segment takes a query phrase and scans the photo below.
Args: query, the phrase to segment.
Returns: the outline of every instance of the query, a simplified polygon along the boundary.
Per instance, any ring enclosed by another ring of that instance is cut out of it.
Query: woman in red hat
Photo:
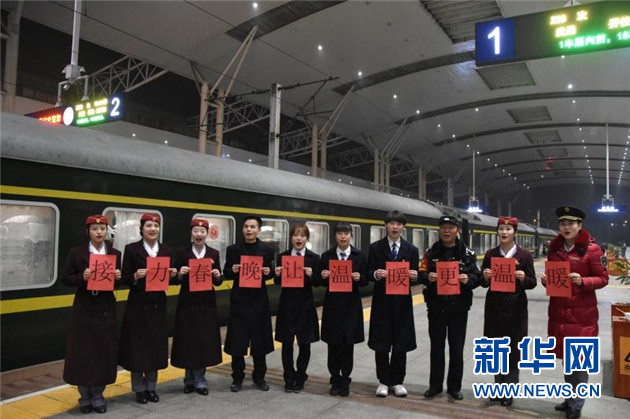
[[[220,286],[223,281],[220,269],[220,256],[219,251],[206,245],[205,241],[208,235],[209,225],[208,221],[203,219],[193,219],[190,226],[192,243],[178,249],[175,258],[175,266],[179,269],[175,283],[182,283],[177,306],[171,357],[171,365],[180,368],[185,368],[184,387],[184,393],[190,393],[194,391],[201,395],[208,395],[207,381],[205,377],[206,367],[220,364],[222,360],[220,329],[214,289],[203,291],[190,291],[190,277],[199,282],[211,281],[214,286]],[[188,264],[191,259],[211,259],[211,270],[196,269],[192,271]]]
[[[121,273],[120,269],[121,255],[119,251],[106,244],[108,220],[102,215],[88,216],[85,223],[90,242],[70,249],[60,280],[66,285],[76,287],[67,344],[64,368],[64,381],[77,386],[80,394],[79,404],[81,413],[89,413],[94,410],[99,413],[106,413],[106,408],[103,392],[106,385],[115,382],[117,372],[116,341],[116,302],[113,291],[91,291],[87,289],[88,280],[92,274],[89,265],[90,255],[114,255],[116,259],[113,282],[115,286],[120,285]]]
[[[486,252],[482,266],[483,279],[480,284],[486,288],[490,286],[492,274],[491,258],[516,258],[515,278],[504,278],[514,282],[514,292],[508,292],[496,291],[490,288],[487,293],[485,302],[484,325],[484,336],[491,338],[510,337],[509,374],[495,374],[495,383],[519,383],[518,363],[520,359],[519,354],[518,344],[528,333],[528,315],[526,290],[536,288],[536,279],[532,256],[528,251],[516,245],[515,238],[518,227],[518,219],[514,217],[507,217],[503,216],[498,219],[497,233],[500,245]],[[490,401],[500,401],[502,406],[510,406],[512,402],[512,397],[500,399],[494,398]]]
[[[554,350],[558,359],[564,359],[564,337],[598,337],[598,310],[595,290],[605,287],[608,283],[607,265],[602,251],[592,236],[583,228],[584,212],[576,207],[562,206],[557,209],[559,235],[551,241],[549,248],[548,261],[569,261],[570,265],[569,279],[571,283],[571,298],[550,297],[548,312],[548,336],[557,338]],[[565,412],[567,418],[580,418],[585,399],[577,397],[570,398],[555,406],[555,410]],[[575,371],[564,376],[565,382],[570,383],[575,390],[578,384],[588,382],[588,371]],[[541,283],[546,286],[546,275],[542,274]]]
[[[141,218],[140,232],[143,239],[125,246],[122,274],[123,283],[129,286],[130,290],[123,321],[119,352],[119,364],[131,372],[132,389],[136,394],[136,402],[143,404],[160,401],[156,391],[157,371],[168,367],[168,341],[166,320],[167,306],[167,299],[165,291],[146,291],[147,257],[170,257],[170,249],[158,241],[161,220],[158,214],[144,214]],[[177,274],[176,268],[169,268],[171,278]]]

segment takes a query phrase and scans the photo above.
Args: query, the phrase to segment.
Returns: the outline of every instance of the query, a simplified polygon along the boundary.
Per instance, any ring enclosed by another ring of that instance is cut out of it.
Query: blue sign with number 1
[[[476,24],[476,36],[475,40],[476,50],[476,61],[477,65],[489,64],[495,62],[500,62],[515,58],[514,37],[514,22],[512,18],[486,22]]]

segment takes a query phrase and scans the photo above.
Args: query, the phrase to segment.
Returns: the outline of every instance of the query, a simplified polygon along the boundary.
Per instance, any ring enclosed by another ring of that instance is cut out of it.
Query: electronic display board
[[[620,48],[630,47],[630,1],[602,1],[543,12],[513,17],[499,20],[477,23],[475,28],[476,64],[480,66],[574,54],[585,53]]]
[[[69,126],[86,126],[103,123],[115,120],[122,119],[123,102],[121,94],[114,96],[79,102],[73,105],[55,107],[25,115],[52,124],[63,124]]]

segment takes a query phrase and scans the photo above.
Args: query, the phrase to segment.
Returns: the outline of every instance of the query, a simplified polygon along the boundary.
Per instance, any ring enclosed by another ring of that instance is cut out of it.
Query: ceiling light
[[[323,49],[323,47],[320,43],[317,47],[319,51],[322,51]]]
[[[416,114],[420,114],[420,110],[418,108],[416,111]]]
[[[572,100],[572,103],[575,104],[576,102],[576,100]]]
[[[397,99],[397,94],[394,94],[393,97],[393,99]]]
[[[567,88],[568,86],[568,89],[572,89],[573,88],[573,84],[568,84]]]
[[[457,136],[454,134],[452,134],[452,138],[455,138]]]
[[[136,134],[134,133],[132,133],[132,137],[136,137]]]
[[[164,140],[164,144],[168,145],[168,140]]]
[[[478,112],[479,110],[479,108],[475,108],[475,111]]]
[[[441,124],[437,124],[437,127],[440,128],[441,128]]]
[[[577,118],[578,123],[580,120],[580,118]]]
[[[225,155],[229,158],[230,156],[230,154]]]
[[[360,78],[362,75],[362,71],[358,71],[358,73],[357,73]]]
[[[256,8],[254,9],[258,8],[258,4],[259,3],[255,2],[252,4],[253,8]]]
[[[564,59],[565,57],[565,55],[561,55],[561,59]]]
[[[252,160],[253,159],[248,159],[248,163],[249,161],[251,164]]]

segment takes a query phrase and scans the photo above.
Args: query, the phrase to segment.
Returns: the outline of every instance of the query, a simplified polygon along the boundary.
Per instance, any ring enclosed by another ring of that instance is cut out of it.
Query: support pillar
[[[318,130],[317,125],[313,125],[311,129],[311,177],[317,177],[318,167]]]
[[[279,154],[280,132],[281,101],[281,85],[277,83],[273,83],[271,89],[270,112],[269,146],[268,151],[268,167],[279,169]]]
[[[209,87],[207,81],[203,81],[201,86],[200,101],[200,111],[199,118],[200,122],[198,138],[198,151],[203,154],[207,153],[206,152],[207,135],[208,115],[208,103]]]
[[[453,185],[452,178],[448,177],[450,178],[447,178],[447,205],[452,207],[453,205],[454,207],[454,200]]]
[[[2,100],[2,111],[12,113],[15,111],[15,101],[17,77],[18,58],[19,46],[20,24],[24,0],[17,1],[16,10],[9,13],[7,21],[7,26],[8,38],[6,42],[3,88],[5,94]]]
[[[320,137],[322,140],[321,144],[320,165],[320,174],[321,178],[326,178],[327,172],[327,133],[324,129],[320,133]]]
[[[378,149],[374,149],[374,179],[373,183],[374,187],[374,190],[378,191],[379,189],[380,177],[380,153]]]
[[[223,90],[217,90],[219,98],[216,101],[216,114],[215,139],[217,144],[216,146],[215,155],[218,157],[222,157],[223,134],[224,116],[224,111],[223,94],[224,94]]]
[[[426,201],[427,198],[426,193],[426,175],[425,170],[421,168],[418,173],[418,199]]]

